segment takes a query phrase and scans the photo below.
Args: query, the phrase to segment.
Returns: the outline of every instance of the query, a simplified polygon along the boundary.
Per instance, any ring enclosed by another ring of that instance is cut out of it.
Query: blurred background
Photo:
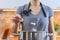
[[[18,6],[21,6],[27,3],[29,3],[30,0],[0,0],[0,36],[2,34],[5,28],[12,27],[14,26],[14,24],[12,20],[13,15],[14,15],[16,10]],[[60,40],[60,0],[40,0],[42,3],[46,5],[51,7],[53,9],[54,15],[54,19],[53,17],[54,21],[54,27],[56,35],[56,37],[57,39],[55,40]],[[15,38],[11,37],[9,38],[12,40]],[[17,40],[16,37],[15,39]]]

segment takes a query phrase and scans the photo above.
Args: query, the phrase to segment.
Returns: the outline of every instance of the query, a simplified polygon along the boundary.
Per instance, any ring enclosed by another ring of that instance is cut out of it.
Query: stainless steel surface
[[[49,36],[54,35],[52,33],[48,33],[44,31],[39,31],[41,32],[36,32],[37,34],[37,40],[42,40],[43,39],[42,36],[42,32],[43,32],[47,33],[44,35]],[[21,34],[14,34],[13,35],[21,37],[19,38],[23,40],[23,34],[22,33],[25,31],[22,31]],[[28,40],[29,36],[28,38],[29,35],[28,34],[29,32],[26,32],[26,37],[25,35],[26,39],[27,40]],[[34,32],[30,32],[30,36],[30,40],[32,40],[33,36],[32,38],[32,33]]]

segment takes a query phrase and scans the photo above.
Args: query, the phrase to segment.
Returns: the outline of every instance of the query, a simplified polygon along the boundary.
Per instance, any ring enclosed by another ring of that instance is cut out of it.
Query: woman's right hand
[[[23,22],[23,17],[22,19],[21,15],[17,14],[15,14],[12,19],[15,24],[20,23],[18,22]]]

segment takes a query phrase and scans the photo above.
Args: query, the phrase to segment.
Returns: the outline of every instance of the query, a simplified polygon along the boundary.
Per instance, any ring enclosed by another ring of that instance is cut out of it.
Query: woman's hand
[[[12,19],[15,24],[20,23],[18,22],[23,22],[23,17],[22,19],[21,15],[17,14],[16,13]]]
[[[17,33],[17,29],[19,26],[18,25],[20,24],[20,28],[23,29],[21,27],[22,25],[19,23],[23,22],[23,17],[22,19],[21,15],[17,14],[16,13],[12,19],[15,24],[13,28],[14,28],[12,32],[15,33]]]

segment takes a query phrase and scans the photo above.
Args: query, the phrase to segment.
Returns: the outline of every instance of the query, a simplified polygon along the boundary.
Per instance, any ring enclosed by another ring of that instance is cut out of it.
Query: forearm
[[[16,33],[17,33],[18,24],[15,24],[13,28],[12,27],[13,31],[11,32]]]
[[[50,40],[56,40],[56,36],[54,31],[53,33],[50,37]]]
[[[49,27],[48,31],[49,29],[49,33],[52,33],[52,36],[50,36],[50,40],[56,40],[56,37],[54,27],[54,21],[52,16],[49,20]]]
[[[13,27],[13,33],[17,33],[18,27],[21,32],[22,30],[22,23],[18,23],[14,25],[16,26]]]
[[[53,40],[53,36],[50,36],[50,40]]]

